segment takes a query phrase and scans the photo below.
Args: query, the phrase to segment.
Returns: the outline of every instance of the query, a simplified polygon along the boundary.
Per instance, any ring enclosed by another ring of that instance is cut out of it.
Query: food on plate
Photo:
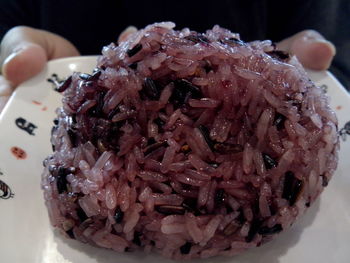
[[[216,26],[204,33],[197,33],[186,28],[180,31],[173,30],[174,23],[167,22],[150,25],[129,36],[125,42],[104,47],[93,74],[75,73],[58,86],[57,90],[63,93],[63,106],[58,109],[51,137],[54,153],[45,160],[42,185],[51,223],[69,236],[80,241],[121,252],[141,249],[147,252],[154,251],[173,259],[204,258],[219,255],[234,255],[265,243],[290,226],[311,205],[327,185],[337,166],[339,142],[337,131],[337,118],[329,106],[328,99],[321,89],[311,82],[296,58],[276,49],[270,41],[243,42],[237,34]]]

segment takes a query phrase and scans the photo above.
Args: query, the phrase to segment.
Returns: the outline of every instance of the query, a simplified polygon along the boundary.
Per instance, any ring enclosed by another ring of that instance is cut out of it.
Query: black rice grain
[[[277,166],[277,163],[272,157],[265,153],[262,154],[264,162],[266,169],[271,169]]]
[[[63,194],[62,193],[67,191],[67,182],[68,184],[66,177],[68,173],[67,174],[67,169],[63,167],[59,167],[58,169],[57,178],[56,177],[57,183],[57,189],[59,194]]]
[[[214,201],[215,199],[215,203],[217,206],[222,204],[224,201],[225,193],[224,189],[218,189],[215,194]]]
[[[142,47],[142,44],[138,44],[136,45],[131,49],[128,50],[127,53],[128,56],[131,57],[135,55],[140,51],[141,51]]]
[[[256,219],[254,219],[251,224],[250,229],[248,233],[248,236],[246,238],[246,242],[250,243],[254,238],[258,232],[260,228],[261,224],[261,221],[260,221]]]
[[[259,234],[264,235],[271,235],[276,234],[282,231],[283,229],[281,225],[282,224],[276,224],[276,225],[270,228],[268,227],[261,227],[258,231]]]
[[[289,201],[289,205],[291,206],[295,204],[296,200],[297,200],[302,189],[303,184],[301,180],[300,180],[295,177],[293,172],[289,171],[288,170],[285,174],[284,186],[283,190],[282,197],[283,198]]]
[[[276,113],[275,118],[273,123],[274,127],[275,125],[278,131],[283,129],[284,127],[284,123],[286,119],[287,118],[283,115],[279,113]]]
[[[88,217],[84,211],[80,206],[77,210],[77,215],[80,221],[83,222],[88,219]]]
[[[184,39],[189,40],[195,43],[203,43],[208,44],[210,42],[208,38],[201,34],[194,34],[184,37]]]
[[[322,179],[322,185],[323,187],[327,187],[328,185],[328,179],[325,175],[321,175]]]
[[[211,149],[214,151],[215,150],[214,147],[214,142],[210,137],[209,133],[209,129],[205,126],[203,125],[199,125],[198,128],[199,130],[203,136],[206,142],[210,148]]]
[[[146,156],[152,152],[162,147],[167,147],[168,145],[166,141],[161,141],[163,142],[157,142],[146,147],[143,151],[144,151],[144,155]]]
[[[75,239],[74,233],[73,232],[73,228],[67,231],[66,232],[71,239]]]
[[[124,216],[124,212],[122,211],[121,210],[119,206],[116,210],[114,218],[117,224],[120,224],[123,220]]]
[[[225,143],[216,142],[213,147],[216,152],[223,154],[231,154],[238,153],[243,151],[243,146],[239,144],[235,144]]]
[[[60,83],[56,89],[56,91],[60,92],[64,92],[70,85],[72,82],[72,76],[69,76],[64,82]]]
[[[156,83],[152,79],[147,77],[144,82],[143,89],[144,93],[145,91],[146,96],[152,100],[156,100],[159,99],[160,93],[159,89],[158,88]]]
[[[140,237],[142,236],[142,233],[141,233],[137,231],[134,232],[134,237],[132,241],[135,245],[140,246],[142,245]]]
[[[279,50],[275,50],[267,52],[266,52],[268,55],[279,60],[284,61],[288,60],[290,57],[290,56],[287,52]]]
[[[180,247],[180,252],[183,254],[189,254],[191,249],[192,245],[190,242],[186,242],[183,246]]]
[[[158,212],[165,215],[170,215],[174,214],[181,215],[185,214],[185,208],[181,206],[169,205],[159,205],[161,206],[156,206],[155,209]]]

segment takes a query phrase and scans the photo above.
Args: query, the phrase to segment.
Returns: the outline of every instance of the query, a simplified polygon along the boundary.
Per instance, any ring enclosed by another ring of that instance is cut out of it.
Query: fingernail
[[[325,40],[321,40],[317,42],[321,43],[322,42],[326,44],[327,46],[328,44],[328,46],[331,51],[331,53],[334,57],[336,54],[336,48],[332,42]]]
[[[332,55],[334,56],[336,53],[336,49],[333,43],[327,40],[319,33],[315,31],[311,30],[304,36],[304,40],[305,42],[314,43],[319,43],[327,46],[331,52]]]
[[[6,57],[2,66],[2,70],[1,71],[3,76],[7,79],[7,65],[23,51],[26,48],[22,46],[20,47],[16,47],[9,56]]]
[[[4,64],[8,63],[10,61],[15,57],[23,50],[26,48],[23,46],[21,46],[19,47],[14,48],[11,54],[4,60]]]
[[[314,67],[319,70],[325,70],[329,68],[336,53],[336,49],[334,45],[330,42],[325,40],[319,40],[314,42],[313,42],[312,46],[315,51],[315,54],[313,58],[314,64],[315,62]]]

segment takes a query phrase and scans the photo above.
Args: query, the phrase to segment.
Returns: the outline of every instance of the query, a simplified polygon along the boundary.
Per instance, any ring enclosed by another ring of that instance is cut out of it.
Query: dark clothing
[[[58,34],[70,40],[79,50],[83,54],[99,54],[102,46],[117,40],[119,33],[129,25],[141,28],[150,23],[162,21],[173,21],[177,24],[177,28],[187,27],[202,32],[216,24],[241,34],[242,40],[270,39],[274,41],[278,41],[305,29],[315,29],[336,45],[337,53],[331,69],[346,87],[350,88],[350,0],[296,0],[292,1],[270,0],[216,0],[212,1],[202,0],[175,0],[171,1],[161,0],[125,1],[119,0],[73,0],[69,1],[61,0],[0,0],[0,38],[11,28],[18,25],[26,25],[47,30]]]

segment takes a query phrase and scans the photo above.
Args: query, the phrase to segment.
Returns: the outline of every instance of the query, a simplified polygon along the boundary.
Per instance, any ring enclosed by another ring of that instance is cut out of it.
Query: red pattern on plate
[[[32,99],[32,103],[36,105],[41,105],[43,103],[33,100]]]
[[[18,147],[15,146],[11,148],[12,155],[13,154],[16,158],[18,160],[23,160],[27,158],[27,153],[25,152],[26,151]]]

